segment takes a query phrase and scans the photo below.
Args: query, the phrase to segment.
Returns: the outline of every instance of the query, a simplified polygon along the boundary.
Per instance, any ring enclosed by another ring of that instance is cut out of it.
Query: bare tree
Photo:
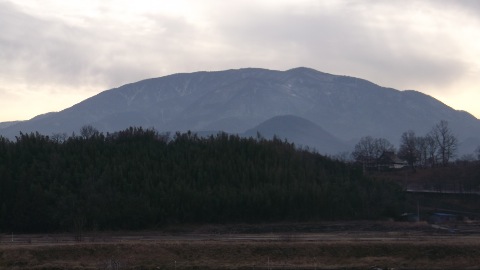
[[[80,128],[80,136],[85,139],[86,139],[99,135],[100,132],[94,127],[91,125],[85,125]]]
[[[435,166],[438,158],[437,157],[437,152],[438,146],[432,134],[432,132],[431,132],[424,136],[416,137],[416,146],[418,153],[418,159],[419,163],[423,166]]]
[[[418,161],[421,166],[426,166],[428,163],[428,150],[427,141],[426,137],[418,136],[420,137],[416,137],[416,146],[418,153]]]
[[[478,146],[475,151],[476,156],[477,160],[480,160],[480,146]]]
[[[435,166],[437,162],[437,152],[438,146],[435,139],[431,131],[429,134],[428,134],[424,137],[426,146],[426,150],[428,162],[431,166]]]
[[[353,150],[352,154],[356,161],[364,163],[367,163],[372,162],[373,158],[374,160],[375,151],[375,147],[374,138],[370,136],[365,136],[367,137],[362,137],[359,142],[355,145],[354,152]]]
[[[418,141],[414,131],[410,130],[411,131],[404,132],[401,137],[401,141],[399,150],[398,155],[401,158],[407,161],[410,167],[414,170],[415,163],[419,160],[421,154],[418,145]]]
[[[58,143],[62,143],[66,141],[67,139],[67,134],[65,133],[53,133],[51,137],[50,137],[53,142]]]
[[[393,144],[385,138],[376,138],[375,141],[376,152],[375,155],[377,159],[385,152],[395,152],[395,148]]]
[[[448,121],[443,120],[436,124],[432,130],[431,135],[435,141],[438,147],[437,152],[443,166],[447,166],[450,159],[454,157],[456,153],[458,143],[456,138],[448,126]]]
[[[394,147],[387,139],[381,138],[374,138],[370,136],[366,136],[361,138],[359,142],[355,146],[355,148],[352,154],[356,161],[365,164],[370,164],[375,162],[384,152],[389,151],[394,151]]]

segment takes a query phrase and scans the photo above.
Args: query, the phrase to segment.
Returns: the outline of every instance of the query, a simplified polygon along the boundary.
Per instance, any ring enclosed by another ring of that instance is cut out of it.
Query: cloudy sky
[[[414,89],[430,95],[456,109],[466,110],[480,119],[480,1],[430,0],[419,1],[399,0],[350,0],[336,1],[290,0],[100,0],[65,1],[59,0],[0,0],[0,121],[27,119],[42,113],[64,109],[104,90],[150,77],[158,77],[174,73],[252,67],[284,70],[300,66],[310,67],[328,73],[360,77],[381,85],[401,90]]]

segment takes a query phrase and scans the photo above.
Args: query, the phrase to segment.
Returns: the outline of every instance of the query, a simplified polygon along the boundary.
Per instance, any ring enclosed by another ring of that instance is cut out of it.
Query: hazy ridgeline
[[[123,131],[105,135],[96,131],[66,138],[36,134],[20,134],[15,142],[0,137],[0,231],[34,232],[88,230],[142,229],[155,228],[169,224],[292,221],[345,219],[371,219],[396,215],[402,201],[402,193],[397,185],[373,179],[363,175],[361,169],[306,150],[298,149],[291,143],[277,139],[247,138],[224,134],[202,138],[190,133],[178,133],[173,136],[139,128],[130,128]]]

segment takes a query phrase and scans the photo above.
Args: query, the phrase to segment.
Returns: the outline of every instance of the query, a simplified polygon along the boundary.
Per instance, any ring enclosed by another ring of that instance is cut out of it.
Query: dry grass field
[[[373,222],[359,222],[331,223],[257,225],[212,226],[168,228],[160,232],[137,232],[85,233],[80,237],[67,234],[43,235],[1,235],[0,244],[0,269],[374,269],[374,265],[378,269],[480,269],[480,236],[478,224],[456,225],[457,229],[454,233],[443,226],[434,228],[425,223]]]

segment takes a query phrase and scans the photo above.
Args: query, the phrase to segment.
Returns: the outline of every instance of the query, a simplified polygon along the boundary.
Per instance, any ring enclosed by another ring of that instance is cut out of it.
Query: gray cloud
[[[133,29],[118,28],[101,19],[91,22],[84,28],[70,25],[57,21],[42,19],[22,12],[7,2],[0,2],[0,61],[7,64],[0,65],[0,76],[21,81],[27,81],[32,84],[53,84],[78,85],[87,84],[112,86],[151,76],[158,75],[158,67],[161,66],[162,59],[171,60],[171,51],[175,51],[187,35],[181,29],[183,24],[166,17],[162,22],[166,29],[165,33],[156,32],[144,34],[138,33]]]
[[[420,84],[427,84],[437,87],[448,85],[460,79],[469,70],[464,59],[448,53],[461,51],[461,46],[455,38],[444,34],[442,29],[429,29],[430,33],[424,31],[414,22],[394,14],[388,15],[389,11],[380,6],[356,5],[344,5],[338,9],[312,8],[297,13],[295,9],[271,10],[236,10],[222,16],[218,20],[224,22],[218,26],[222,38],[228,43],[237,45],[245,51],[252,54],[251,58],[260,58],[264,55],[272,55],[271,50],[275,51],[271,63],[288,62],[292,65],[308,65],[327,72],[340,71],[345,74],[362,76],[371,75],[371,78],[386,78],[382,82],[388,85],[408,88]],[[405,12],[415,10],[417,6],[405,7],[399,4],[396,8]],[[437,12],[430,5],[429,12]]]
[[[144,15],[143,24],[133,25],[126,23],[114,24],[107,18],[96,17],[82,26],[74,26],[61,21],[42,19],[23,12],[7,2],[0,2],[0,60],[7,65],[0,65],[0,76],[41,84],[83,85],[87,84],[111,87],[149,77],[199,70],[214,70],[252,66],[280,69],[286,69],[298,66],[308,66],[327,72],[364,77],[388,86],[410,88],[418,84],[439,86],[451,84],[460,79],[469,68],[464,60],[449,52],[463,50],[455,37],[446,35],[441,28],[421,30],[415,22],[401,16],[416,9],[435,14],[441,7],[437,2],[397,1],[340,1],[333,7],[305,3],[273,6],[256,4],[248,1],[224,2],[213,1],[205,16],[207,20],[205,25],[198,25],[184,17],[151,12]],[[480,8],[477,1],[445,1],[459,8],[456,12],[477,12]],[[108,7],[103,7],[104,12],[109,13]]]
[[[60,82],[68,82],[72,81],[78,83],[82,73],[83,62],[87,53],[81,46],[80,37],[84,35],[77,30],[64,25],[35,18],[21,12],[8,3],[0,2],[0,27],[2,30],[0,34],[1,61],[9,64],[5,65],[1,65],[0,70],[3,76],[7,76],[39,83]]]
[[[449,0],[433,0],[429,1],[434,5],[435,5],[439,8],[444,9],[452,9],[452,8],[456,9],[460,12],[464,13],[468,13],[473,16],[476,16],[478,20],[479,19],[480,11],[480,1],[476,0],[463,0],[459,1]]]

